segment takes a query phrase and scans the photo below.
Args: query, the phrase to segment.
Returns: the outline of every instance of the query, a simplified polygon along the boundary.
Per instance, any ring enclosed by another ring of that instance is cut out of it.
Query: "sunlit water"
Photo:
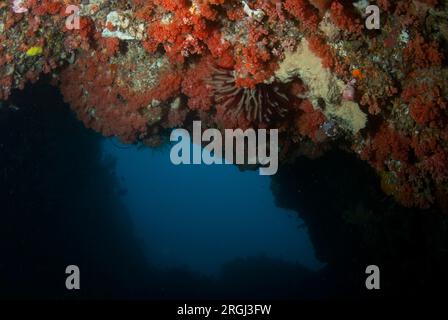
[[[233,165],[186,165],[174,166],[170,160],[170,145],[160,150],[152,150],[148,148],[124,147],[114,140],[110,139],[104,142],[104,156],[111,156],[116,159],[116,172],[123,190],[122,196],[125,203],[131,213],[137,235],[145,245],[146,255],[150,263],[162,268],[180,267],[210,275],[218,275],[223,264],[236,258],[262,255],[290,262],[299,263],[313,270],[319,269],[322,265],[316,258],[306,228],[294,212],[278,208],[274,205],[274,199],[270,189],[270,177],[260,176],[258,171],[241,172]],[[191,148],[201,148],[194,144]]]

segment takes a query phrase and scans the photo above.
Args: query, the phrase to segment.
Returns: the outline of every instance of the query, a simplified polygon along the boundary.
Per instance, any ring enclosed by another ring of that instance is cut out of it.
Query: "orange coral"
[[[299,116],[297,124],[298,128],[300,134],[308,137],[315,142],[319,142],[320,139],[319,130],[322,124],[325,122],[326,118],[324,114],[319,110],[315,110],[313,106],[309,100],[304,100],[299,107],[304,113]]]
[[[413,40],[409,42],[403,53],[406,64],[411,66],[414,68],[427,68],[433,66],[440,66],[442,63],[442,55],[438,49],[438,45],[434,42],[426,42],[421,34],[416,34]]]
[[[284,6],[288,13],[300,21],[304,28],[313,31],[317,30],[318,25],[320,21],[319,15],[317,10],[306,0],[286,0]]]
[[[182,92],[189,97],[188,106],[192,109],[199,109],[207,111],[211,108],[213,102],[212,95],[212,89],[209,85],[208,87],[205,82],[207,78],[211,77],[213,70],[211,67],[213,63],[211,58],[204,58],[196,65],[192,68],[187,71],[184,78],[182,82]]]
[[[322,65],[326,68],[333,68],[335,65],[335,59],[333,53],[332,54],[333,50],[328,44],[326,44],[324,40],[317,36],[312,36],[308,38],[309,46],[310,50],[322,59]]]
[[[333,1],[330,9],[331,13],[331,17],[333,21],[340,29],[345,30],[351,33],[359,34],[363,30],[363,26],[360,21],[355,15],[353,11],[349,11],[346,6],[345,6],[338,1]]]

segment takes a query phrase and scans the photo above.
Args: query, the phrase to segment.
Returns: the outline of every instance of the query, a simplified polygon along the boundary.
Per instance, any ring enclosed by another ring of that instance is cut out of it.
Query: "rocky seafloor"
[[[337,148],[351,153],[372,167],[384,194],[403,206],[448,212],[447,81],[446,57],[448,34],[448,0],[369,1],[380,8],[380,29],[367,30],[365,22],[368,1],[318,0],[153,0],[103,1],[14,0],[0,2],[0,100],[7,100],[14,89],[20,89],[46,75],[60,88],[64,98],[85,125],[107,136],[116,136],[126,143],[142,142],[151,147],[162,145],[173,127],[190,128],[193,120],[201,120],[205,128],[277,128],[280,133],[281,161],[286,165],[301,156],[316,159]]]

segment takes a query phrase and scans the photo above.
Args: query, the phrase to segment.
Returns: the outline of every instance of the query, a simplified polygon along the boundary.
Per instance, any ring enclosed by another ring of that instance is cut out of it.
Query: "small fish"
[[[43,48],[39,46],[34,46],[30,48],[29,48],[26,53],[27,56],[34,56],[41,55],[43,52]]]

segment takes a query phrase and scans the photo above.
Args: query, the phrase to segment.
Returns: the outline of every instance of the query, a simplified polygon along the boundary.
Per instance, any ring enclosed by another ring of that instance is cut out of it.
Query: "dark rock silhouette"
[[[319,159],[308,160],[302,157],[293,164],[282,167],[278,175],[273,178],[272,188],[279,206],[296,210],[307,226],[318,258],[329,265],[320,273],[322,293],[328,297],[383,298],[391,297],[398,298],[422,296],[424,291],[425,297],[438,296],[448,283],[448,217],[434,209],[432,211],[426,210],[407,209],[398,205],[381,192],[374,171],[354,157],[342,151],[333,151]],[[365,268],[371,264],[379,265],[381,272],[382,289],[377,292],[368,292],[365,287]]]

